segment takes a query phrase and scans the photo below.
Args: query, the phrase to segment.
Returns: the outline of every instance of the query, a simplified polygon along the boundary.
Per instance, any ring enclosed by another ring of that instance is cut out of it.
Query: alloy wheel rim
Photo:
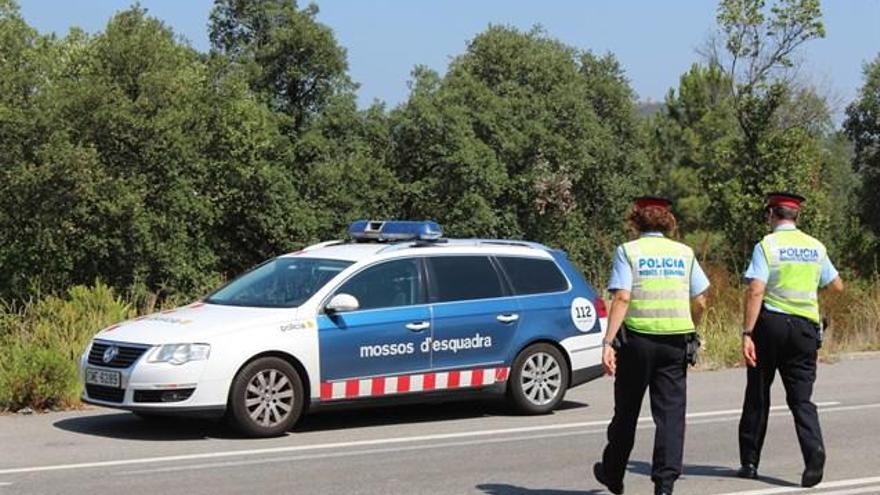
[[[249,381],[245,394],[245,406],[252,421],[261,426],[271,428],[285,421],[292,413],[294,401],[293,385],[287,376],[281,371],[274,369],[266,369],[259,372]]]
[[[551,355],[544,352],[539,352],[530,356],[525,362],[522,369],[520,381],[522,390],[526,398],[535,405],[545,405],[553,401],[559,393],[562,383],[562,374],[558,361]]]

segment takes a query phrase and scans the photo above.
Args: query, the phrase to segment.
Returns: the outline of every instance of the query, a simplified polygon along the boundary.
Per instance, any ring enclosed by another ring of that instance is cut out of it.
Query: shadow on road
[[[513,485],[503,484],[482,484],[475,487],[488,495],[597,495],[607,493],[602,490],[587,490],[589,491],[575,490],[543,489],[532,489]]]
[[[737,478],[737,470],[729,466],[697,465],[691,464],[684,464],[682,476],[684,478],[691,476],[702,476],[720,478]],[[651,467],[650,463],[639,461],[630,461],[628,468],[628,472],[649,476],[651,475]],[[760,475],[757,481],[784,487],[793,487],[799,485],[782,479]]]
[[[290,434],[387,425],[426,423],[451,420],[498,416],[509,416],[514,414],[506,404],[496,401],[455,402],[328,410],[305,416]],[[52,426],[73,433],[128,440],[163,441],[197,440],[211,438],[231,439],[244,438],[223,421],[180,417],[159,417],[143,419],[129,412],[112,413],[73,417],[57,421]],[[589,406],[585,403],[564,401],[558,409],[571,409]]]
[[[165,441],[196,440],[210,438],[243,438],[220,421],[203,419],[164,417],[146,420],[127,412],[116,413],[75,417],[61,420],[53,423],[54,427],[66,431],[81,434],[118,439],[152,441]]]
[[[330,410],[307,416],[295,427],[294,432],[305,432],[388,425],[422,423],[484,417],[516,415],[505,402],[486,400],[457,402],[433,403],[334,410]],[[561,410],[588,407],[587,404],[571,401],[565,401],[557,408]]]

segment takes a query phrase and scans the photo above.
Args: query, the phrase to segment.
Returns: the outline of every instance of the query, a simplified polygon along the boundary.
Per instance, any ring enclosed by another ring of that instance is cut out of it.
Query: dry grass
[[[880,350],[880,275],[868,280],[858,280],[848,283],[845,291],[841,294],[830,294],[822,298],[822,306],[828,316],[829,324],[826,335],[827,347],[827,352],[832,353],[855,351]]]
[[[830,323],[825,333],[820,358],[824,360],[832,359],[838,354],[845,352],[880,350],[880,276],[865,280],[857,280],[848,283],[843,294],[822,294],[820,307]],[[700,329],[703,342],[700,369],[714,369],[742,365],[740,333],[742,328],[742,304],[745,287],[738,278],[721,269],[706,267],[712,283],[709,293],[709,306]]]

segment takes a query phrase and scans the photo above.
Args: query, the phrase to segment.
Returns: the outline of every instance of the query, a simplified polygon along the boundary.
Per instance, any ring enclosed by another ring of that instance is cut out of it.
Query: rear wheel
[[[552,345],[544,343],[540,343],[529,346],[520,353],[514,361],[508,386],[508,395],[511,402],[518,411],[527,414],[545,414],[551,412],[563,399],[569,383],[569,374],[566,363],[560,351]]]
[[[246,435],[257,437],[268,437],[282,435],[296,423],[303,412],[304,400],[304,392],[301,378],[296,370],[285,360],[275,357],[258,358],[247,365],[241,370],[233,381],[229,401],[229,415],[233,425]]]

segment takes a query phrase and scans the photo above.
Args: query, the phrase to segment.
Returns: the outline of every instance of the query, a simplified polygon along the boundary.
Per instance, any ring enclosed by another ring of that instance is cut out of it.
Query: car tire
[[[518,412],[531,415],[544,414],[549,413],[559,405],[563,399],[569,383],[569,373],[567,363],[562,354],[556,347],[545,343],[538,343],[530,346],[520,352],[513,363],[507,388],[508,399]]]
[[[270,437],[282,435],[293,427],[304,411],[304,389],[301,377],[294,367],[285,360],[275,357],[257,358],[242,368],[236,376],[231,387],[228,408],[228,417],[234,427],[248,437]]]

